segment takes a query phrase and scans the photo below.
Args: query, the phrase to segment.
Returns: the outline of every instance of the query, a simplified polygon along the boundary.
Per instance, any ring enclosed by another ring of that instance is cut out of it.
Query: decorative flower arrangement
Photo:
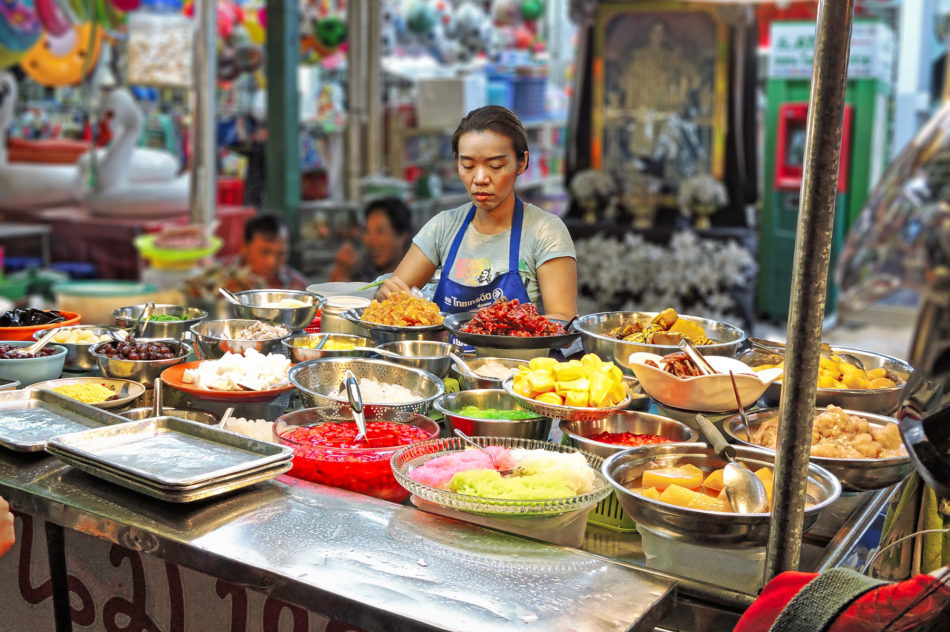
[[[692,177],[681,184],[677,195],[677,203],[681,213],[687,217],[697,215],[696,227],[700,229],[708,229],[710,225],[709,216],[728,204],[728,196],[725,186],[720,182],[711,176],[705,174]]]
[[[736,304],[731,292],[753,285],[756,263],[750,252],[738,243],[702,239],[691,230],[674,234],[668,246],[650,243],[635,233],[626,233],[622,240],[598,235],[575,242],[578,264],[579,312],[583,314],[604,311],[656,311],[671,307],[682,313],[695,314],[718,320],[735,313]]]

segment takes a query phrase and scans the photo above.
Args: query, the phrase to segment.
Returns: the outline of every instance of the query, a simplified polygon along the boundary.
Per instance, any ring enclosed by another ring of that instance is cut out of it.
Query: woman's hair
[[[459,148],[459,140],[462,135],[469,132],[493,131],[510,139],[519,164],[524,162],[527,167],[528,150],[527,135],[520,119],[513,112],[501,106],[489,105],[471,111],[461,120],[452,137],[452,149],[453,155],[457,160]]]
[[[412,235],[412,212],[409,206],[401,199],[397,197],[384,197],[370,201],[366,206],[364,212],[364,222],[373,212],[381,212],[386,215],[395,232],[399,235]]]

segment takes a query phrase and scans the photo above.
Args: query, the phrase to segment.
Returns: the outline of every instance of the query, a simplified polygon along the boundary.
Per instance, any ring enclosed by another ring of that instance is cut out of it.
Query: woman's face
[[[382,273],[394,271],[405,253],[408,235],[399,235],[394,229],[386,213],[378,210],[371,210],[366,220],[366,225],[363,240],[368,255],[377,269]]]
[[[477,209],[491,212],[512,197],[517,176],[524,172],[527,161],[527,153],[524,160],[519,162],[515,154],[512,142],[508,137],[489,130],[475,132],[466,132],[459,137],[457,166],[459,175]]]

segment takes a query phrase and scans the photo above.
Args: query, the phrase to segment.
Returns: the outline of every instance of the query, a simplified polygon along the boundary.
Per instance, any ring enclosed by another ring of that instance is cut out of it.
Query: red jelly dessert
[[[391,456],[403,446],[438,437],[438,424],[423,416],[417,425],[378,421],[367,421],[367,439],[354,442],[358,430],[355,422],[330,422],[314,426],[299,426],[283,432],[280,437],[282,443],[294,449],[293,467],[288,474],[307,480],[360,493],[399,503],[408,496],[408,492],[395,481],[390,464]]]
[[[617,445],[631,446],[633,447],[645,445],[673,442],[672,439],[666,438],[658,435],[648,434],[638,434],[627,432],[617,433],[604,431],[587,437],[590,440]]]

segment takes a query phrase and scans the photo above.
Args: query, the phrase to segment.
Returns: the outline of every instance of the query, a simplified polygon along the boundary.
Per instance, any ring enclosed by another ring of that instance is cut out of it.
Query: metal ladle
[[[242,305],[241,301],[230,291],[223,287],[219,287],[218,290],[221,295],[229,302],[235,305]]]
[[[727,461],[723,471],[723,486],[732,509],[739,513],[764,513],[768,511],[768,497],[763,483],[754,473],[737,463],[734,458],[736,453],[734,447],[727,443],[724,437],[706,417],[698,413],[695,418],[703,435],[712,447],[716,454]]]
[[[26,347],[17,349],[15,354],[26,357],[34,356],[52,340],[55,335],[59,332],[58,328],[51,329],[37,341]]]
[[[354,442],[365,440],[367,431],[362,399],[358,381],[352,371],[348,369],[345,373],[344,378],[344,384],[349,402],[358,431],[358,435],[354,438]]]
[[[465,361],[460,357],[454,353],[451,352],[448,354],[455,364],[464,374],[468,376],[476,379],[481,377],[469,367]]]
[[[455,428],[454,433],[465,442],[470,445],[486,454],[489,458],[493,468],[503,476],[510,476],[514,471],[514,469],[499,469],[495,461],[495,457],[484,447],[475,442],[466,434],[457,428]]]

